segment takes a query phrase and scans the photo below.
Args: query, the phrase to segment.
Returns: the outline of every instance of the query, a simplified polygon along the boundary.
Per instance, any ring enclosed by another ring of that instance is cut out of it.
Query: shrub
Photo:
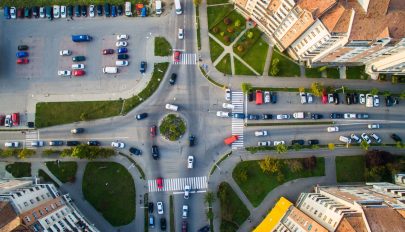
[[[230,38],[227,34],[225,37],[224,35],[224,40],[229,43],[230,42]]]
[[[243,52],[245,48],[244,47],[243,45],[239,45],[238,47],[237,45],[237,49],[239,52]]]
[[[224,22],[225,25],[229,25],[233,22],[232,21],[230,18],[226,17],[223,22]]]
[[[252,33],[254,32],[248,31],[247,33],[247,37],[250,39],[252,39],[254,34]]]
[[[391,78],[392,84],[397,84],[398,82],[398,76],[392,76],[392,80]]]
[[[239,19],[235,21],[234,26],[236,27],[240,27],[241,23],[241,21]]]
[[[232,26],[228,26],[227,29],[227,30],[229,33],[233,33],[234,32],[234,28]]]
[[[217,34],[219,32],[219,28],[217,27],[215,27],[212,29],[215,34]]]
[[[220,33],[220,36],[224,37],[225,34],[222,30]]]

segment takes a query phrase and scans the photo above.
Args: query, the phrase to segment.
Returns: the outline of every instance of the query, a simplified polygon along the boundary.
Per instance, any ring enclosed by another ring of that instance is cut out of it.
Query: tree
[[[391,95],[391,92],[389,91],[384,91],[383,94],[384,97],[387,97]]]
[[[235,27],[240,27],[241,25],[241,21],[238,19],[237,19],[234,24]]]
[[[289,150],[288,149],[286,145],[284,144],[279,144],[277,145],[276,146],[276,151],[278,154],[285,153]]]
[[[335,150],[335,144],[331,143],[328,144],[328,149],[331,151]]]
[[[211,210],[207,210],[206,212],[206,216],[208,220],[212,220],[214,217],[213,211]]]
[[[20,159],[24,159],[28,157],[32,156],[36,154],[36,151],[34,150],[23,148],[25,149],[23,149],[19,152],[18,157]]]
[[[82,112],[80,116],[80,120],[85,121],[88,119],[88,114],[84,112]]]
[[[60,155],[63,157],[68,157],[72,155],[72,149],[71,148],[69,149],[64,149],[61,153]]]
[[[227,35],[226,35],[222,38],[224,38],[224,41],[229,42],[230,42],[230,37]]]
[[[360,147],[365,150],[367,151],[369,149],[370,145],[364,140],[362,140],[361,144],[360,142]]]
[[[0,157],[3,158],[11,157],[11,156],[15,155],[15,149],[4,149],[6,150],[2,150],[0,153]]]
[[[317,161],[315,156],[310,156],[312,157],[308,157],[304,158],[303,163],[304,168],[308,170],[311,170],[315,168],[316,166]]]
[[[266,156],[264,160],[258,161],[259,163],[259,165],[263,172],[271,174],[273,173],[277,173],[281,171],[281,165],[279,160],[277,159],[271,158],[270,156]]]
[[[241,84],[241,88],[243,93],[246,94],[249,92],[252,87],[252,84],[248,83],[245,83],[245,82]]]
[[[213,192],[209,191],[205,193],[204,198],[204,203],[210,206],[213,202],[215,202],[216,199]]]
[[[285,181],[285,177],[283,173],[279,172],[276,178],[278,179],[276,180],[280,183],[283,183]]]
[[[392,76],[391,82],[393,83],[391,84],[397,84],[398,82],[398,76]]]
[[[194,5],[198,6],[199,5],[201,4],[201,0],[193,0]]]
[[[279,59],[275,58],[276,59],[273,59],[271,66],[270,74],[273,76],[277,76],[277,75],[279,72],[278,63],[279,65]]]
[[[297,143],[296,143],[292,146],[295,151],[297,151],[301,149],[302,149],[302,145],[301,145]]]
[[[234,32],[234,28],[232,26],[228,26],[227,29],[227,30],[229,33],[233,33]]]
[[[242,182],[248,181],[246,180],[248,179],[247,170],[245,168],[241,168],[237,170],[236,170],[235,174],[235,178],[241,181]]]
[[[304,87],[300,87],[298,88],[299,92],[305,92],[305,88]]]
[[[240,52],[243,52],[245,48],[243,48],[245,47],[241,44],[237,46],[237,50]]]
[[[296,159],[291,159],[293,160],[286,160],[285,159],[284,164],[289,167],[290,171],[294,173],[300,172],[303,168],[303,165],[301,161]]]
[[[313,82],[311,85],[311,91],[314,95],[318,97],[322,96],[323,91],[324,87],[321,83],[317,82]]]
[[[252,31],[248,31],[247,34],[247,38],[252,39],[254,34],[253,33]]]
[[[375,95],[376,95],[380,92],[379,91],[377,88],[373,88],[372,90],[371,88],[370,94]]]
[[[217,27],[215,27],[211,30],[216,34],[219,32],[219,28]]]
[[[233,22],[232,21],[230,18],[226,17],[223,22],[224,22],[225,25],[229,25]]]

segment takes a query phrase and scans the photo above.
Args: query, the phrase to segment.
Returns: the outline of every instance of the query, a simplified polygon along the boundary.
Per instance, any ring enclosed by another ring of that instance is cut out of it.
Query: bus
[[[182,14],[182,10],[180,0],[175,0],[176,15],[177,14]]]
[[[261,90],[256,90],[256,105],[260,105],[263,104],[263,95]]]

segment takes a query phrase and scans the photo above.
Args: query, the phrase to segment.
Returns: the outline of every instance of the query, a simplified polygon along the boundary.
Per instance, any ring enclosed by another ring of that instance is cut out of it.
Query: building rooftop
[[[318,223],[313,219],[300,210],[295,207],[290,207],[292,208],[291,212],[288,217],[297,224],[301,226],[301,228],[305,229],[308,231],[327,232],[328,230]]]
[[[370,227],[371,231],[384,231],[397,232],[401,232],[405,231],[405,221],[401,214],[398,213],[395,209],[388,207],[363,207],[364,214],[368,224]]]
[[[275,227],[280,221],[288,210],[291,205],[292,207],[292,203],[282,196],[270,212],[260,224],[255,228],[253,232],[265,232],[272,231]]]
[[[342,16],[345,12],[346,9],[345,8],[342,4],[338,4],[320,18],[320,19],[327,29],[331,32],[332,32],[339,21],[342,17]]]
[[[314,19],[319,17],[335,4],[336,4],[338,0],[296,0],[296,4],[302,8],[312,13]]]
[[[6,201],[0,201],[0,231],[4,231],[2,229],[10,223],[17,218],[17,214],[14,210],[10,202]]]

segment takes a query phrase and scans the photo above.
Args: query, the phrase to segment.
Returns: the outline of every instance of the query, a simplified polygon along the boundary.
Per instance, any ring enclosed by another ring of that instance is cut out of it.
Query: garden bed
[[[160,132],[164,137],[165,138],[171,141],[175,141],[181,138],[184,134],[186,130],[186,125],[184,121],[180,116],[173,114],[168,114],[162,121],[159,127]]]
[[[226,45],[230,45],[245,28],[246,27],[246,23],[245,18],[234,10],[233,10],[214,26],[210,29],[210,33],[212,34],[224,44]]]

